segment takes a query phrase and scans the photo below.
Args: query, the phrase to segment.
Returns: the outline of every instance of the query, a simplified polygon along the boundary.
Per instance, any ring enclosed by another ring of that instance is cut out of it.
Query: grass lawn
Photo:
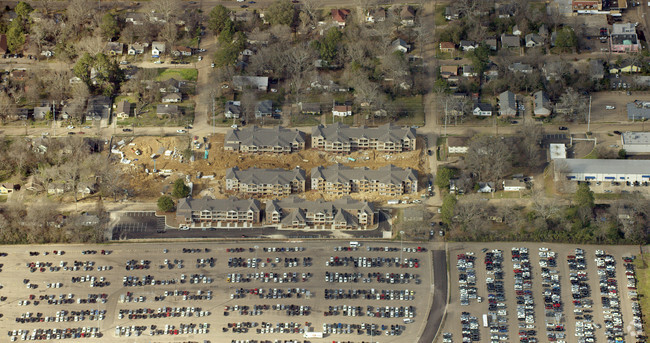
[[[391,105],[398,114],[398,119],[394,122],[399,125],[413,125],[424,126],[424,108],[421,94],[413,97],[404,97],[395,99],[391,104]]]
[[[176,104],[183,109],[184,115],[176,118],[158,118],[156,114],[156,105],[148,105],[140,112],[138,118],[132,117],[116,121],[119,127],[131,127],[132,125],[136,127],[145,126],[159,126],[163,127],[176,126],[185,126],[189,122],[193,122],[194,116],[194,102],[188,101]]]
[[[308,115],[296,114],[298,115],[292,115],[291,118],[291,127],[310,126],[315,126],[321,123],[320,118],[322,117],[318,116]]]
[[[598,159],[598,155],[596,149],[594,148],[589,154],[583,157],[583,159]]]
[[[157,81],[161,81],[166,80],[170,78],[174,78],[179,80],[192,81],[196,81],[198,76],[198,70],[189,68],[178,69],[166,68],[158,68],[158,75],[156,79]]]
[[[435,23],[438,25],[442,25],[446,24],[445,14],[445,10],[447,6],[443,5],[437,5],[435,9]]]
[[[354,115],[350,116],[342,117],[337,116],[335,117],[331,115],[327,115],[326,120],[326,124],[331,124],[335,122],[340,122],[347,125],[354,125]]]
[[[8,197],[7,195],[0,195],[0,203],[3,203],[7,201]]]
[[[595,192],[594,197],[596,200],[617,200],[621,198],[623,194],[619,193],[596,193]]]
[[[115,98],[114,104],[118,104],[120,102],[125,100],[132,104],[132,106],[137,103],[137,98],[136,100],[135,96],[124,95],[120,95]]]

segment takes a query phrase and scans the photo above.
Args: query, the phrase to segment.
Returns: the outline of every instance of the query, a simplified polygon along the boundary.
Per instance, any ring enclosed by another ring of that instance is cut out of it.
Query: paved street
[[[449,290],[448,289],[447,255],[445,250],[432,250],[433,255],[432,256],[433,260],[432,265],[434,278],[432,286],[433,300],[431,303],[431,308],[427,319],[425,328],[419,339],[418,343],[429,343],[433,342],[438,332],[441,327],[443,318],[446,310],[446,306],[443,307],[442,304],[446,304]]]

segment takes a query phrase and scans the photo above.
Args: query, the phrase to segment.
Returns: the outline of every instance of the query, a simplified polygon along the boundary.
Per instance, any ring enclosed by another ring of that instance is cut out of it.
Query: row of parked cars
[[[535,328],[536,319],[535,316],[535,304],[532,292],[532,271],[530,261],[530,257],[528,248],[518,248],[512,247],[511,254],[513,264],[514,280],[514,286],[515,294],[523,298],[517,298],[517,311],[518,327],[520,331],[519,341],[523,343],[537,343]]]
[[[570,273],[571,290],[574,307],[575,329],[575,335],[577,342],[582,343],[591,342],[595,342],[595,335],[594,330],[598,327],[593,323],[592,312],[592,308],[593,302],[591,298],[591,290],[588,282],[587,264],[584,250],[580,248],[576,248],[574,254],[567,256],[567,262],[569,267]]]
[[[470,299],[477,299],[476,277],[474,252],[466,252],[466,253],[457,255],[457,268],[459,272],[459,276],[460,304],[462,306],[470,306]]]
[[[632,325],[634,330],[630,333],[633,337],[637,335],[641,336],[644,328],[642,314],[637,291],[636,285],[637,281],[635,268],[633,262],[635,258],[634,256],[624,256],[623,260],[626,271],[625,272],[627,284],[627,294],[631,304],[633,319]]]
[[[601,250],[595,252],[596,257],[595,262],[598,269],[597,271],[599,279],[599,287],[603,312],[605,328],[605,336],[609,342],[624,342],[623,318],[621,312],[620,295],[616,275],[616,260],[612,255],[608,254]]]
[[[489,327],[490,333],[490,342],[493,343],[508,341],[509,338],[508,331],[507,310],[505,305],[506,297],[505,298],[503,263],[503,250],[495,249],[488,251],[484,248],[483,252],[485,253],[484,262],[487,274],[486,281],[488,308],[488,312],[485,324]]]
[[[543,292],[545,311],[545,324],[546,335],[549,342],[557,342],[561,343],[565,341],[564,322],[564,311],[561,295],[560,276],[557,267],[557,254],[547,248],[539,248],[539,263],[541,271]]]

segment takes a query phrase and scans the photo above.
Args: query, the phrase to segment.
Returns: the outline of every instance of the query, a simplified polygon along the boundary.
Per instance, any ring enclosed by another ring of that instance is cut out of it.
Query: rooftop
[[[623,144],[628,145],[646,145],[650,144],[650,132],[625,132],[622,134],[622,138]]]
[[[305,172],[301,169],[296,168],[291,170],[279,169],[264,169],[252,168],[244,170],[241,170],[237,167],[227,169],[226,174],[226,179],[237,179],[240,183],[247,184],[270,184],[281,185],[288,184],[295,180],[305,180]]]
[[[551,143],[549,147],[550,154],[551,160],[560,159],[566,159],[567,156],[566,151],[566,147],[564,144],[552,143]]]
[[[566,168],[567,172],[576,174],[580,173],[601,174],[642,174],[646,175],[650,174],[650,160],[632,160],[610,159],[558,159]]]

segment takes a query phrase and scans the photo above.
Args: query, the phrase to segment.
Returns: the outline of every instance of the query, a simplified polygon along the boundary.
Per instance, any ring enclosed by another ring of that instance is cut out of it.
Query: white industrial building
[[[551,143],[550,145],[549,143],[549,148],[550,156],[551,160],[562,159],[566,159],[567,157],[566,148],[565,144],[557,143]]]
[[[600,181],[637,182],[650,181],[650,160],[630,160],[608,159],[557,159],[554,161],[555,179],[558,180],[565,178],[574,181]]]
[[[621,135],[621,138],[623,149],[625,149],[627,153],[650,153],[650,132],[626,132]]]

